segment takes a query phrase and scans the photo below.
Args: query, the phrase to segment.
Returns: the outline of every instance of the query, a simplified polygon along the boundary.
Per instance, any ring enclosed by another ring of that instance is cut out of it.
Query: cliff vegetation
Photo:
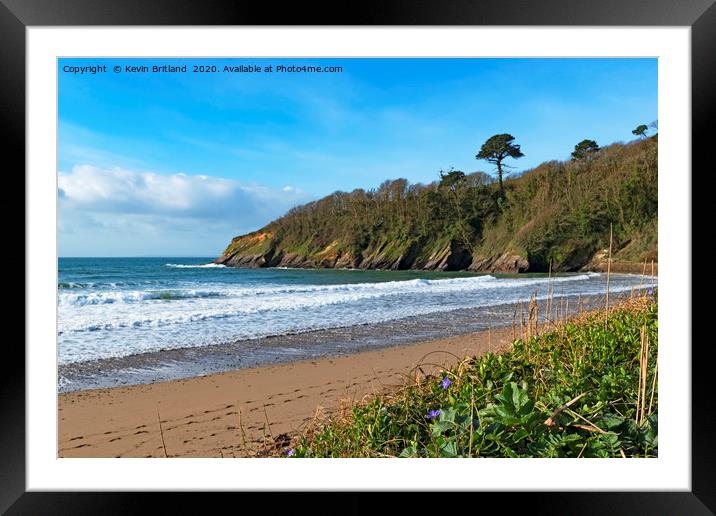
[[[568,271],[604,268],[611,229],[613,248],[613,270],[642,271],[643,263],[657,262],[658,140],[657,135],[600,148],[591,139],[577,144],[571,160],[546,162],[517,176],[500,181],[482,172],[466,173],[457,170],[443,171],[431,184],[411,184],[405,179],[387,180],[375,189],[335,193],[293,209],[260,230],[234,238],[217,262],[236,267],[277,267],[454,270],[510,272]]]

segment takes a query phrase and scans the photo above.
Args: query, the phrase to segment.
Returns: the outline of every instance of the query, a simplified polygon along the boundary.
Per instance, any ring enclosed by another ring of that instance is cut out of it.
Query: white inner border
[[[481,27],[331,28],[301,27],[284,28],[234,27],[204,28],[27,27],[27,207],[26,414],[27,490],[309,490],[314,489],[427,490],[691,490],[691,352],[690,217],[691,149],[690,28],[583,28],[573,27],[485,28]],[[659,363],[660,443],[658,459],[486,459],[478,460],[404,459],[315,459],[293,460],[255,459],[57,459],[56,305],[57,259],[51,250],[56,249],[56,165],[57,58],[74,56],[259,57],[659,57],[659,222],[660,352]]]

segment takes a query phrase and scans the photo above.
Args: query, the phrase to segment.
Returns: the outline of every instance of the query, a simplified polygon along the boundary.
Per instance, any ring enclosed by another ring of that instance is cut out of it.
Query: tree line
[[[385,181],[376,188],[334,193],[316,201],[296,207],[266,227],[283,249],[305,255],[317,253],[331,245],[337,246],[337,251],[357,255],[369,249],[383,249],[387,252],[404,253],[412,246],[422,246],[437,242],[459,245],[473,253],[488,255],[510,249],[529,257],[531,262],[542,264],[550,261],[567,263],[594,251],[604,243],[610,224],[614,225],[615,239],[625,245],[633,240],[632,250],[636,254],[656,245],[657,182],[656,137],[648,138],[639,126],[636,130],[640,139],[628,144],[613,144],[601,149],[594,140],[586,139],[576,144],[570,160],[548,162],[511,179],[504,179],[507,159],[517,159],[525,155],[511,134],[497,134],[484,143],[475,157],[495,165],[497,178],[483,172],[466,173],[459,170],[440,171],[438,179],[428,184],[413,184],[403,178]]]

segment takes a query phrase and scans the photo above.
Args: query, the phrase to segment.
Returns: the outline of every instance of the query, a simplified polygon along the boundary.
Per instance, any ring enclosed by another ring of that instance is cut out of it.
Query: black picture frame
[[[25,170],[25,30],[28,26],[197,25],[416,25],[585,26],[686,26],[691,28],[692,112],[692,170],[708,171],[714,166],[706,160],[710,151],[707,128],[716,117],[716,7],[713,0],[601,0],[553,0],[538,2],[531,0],[455,0],[441,4],[425,0],[396,0],[364,1],[358,4],[289,3],[279,8],[269,3],[240,1],[158,0],[0,0],[0,109],[5,157],[12,157],[16,170]],[[692,492],[628,492],[516,493],[508,495],[510,510],[525,505],[532,513],[601,514],[647,513],[652,514],[714,514],[716,507],[716,449],[711,442],[716,436],[716,413],[707,383],[712,375],[707,346],[692,346]],[[87,514],[141,512],[149,509],[159,495],[131,493],[25,492],[25,355],[20,346],[7,344],[0,377],[0,414],[0,512],[11,514]],[[172,496],[161,496],[163,511],[175,506],[190,510],[188,496],[172,492]],[[494,501],[505,507],[505,493],[481,493],[479,506],[484,510]],[[351,503],[351,494],[340,502],[342,506],[368,510],[367,504]],[[273,500],[295,503],[297,494],[281,495]],[[692,207],[706,193],[692,188]],[[423,497],[412,497],[427,511]],[[706,309],[691,299],[693,310]],[[700,234],[692,227],[692,235]]]

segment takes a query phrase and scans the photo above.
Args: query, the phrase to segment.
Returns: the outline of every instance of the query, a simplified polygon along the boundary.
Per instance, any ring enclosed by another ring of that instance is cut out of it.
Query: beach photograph
[[[62,458],[340,458],[658,458],[658,60],[654,58],[360,58],[61,58],[57,60],[57,457]]]

